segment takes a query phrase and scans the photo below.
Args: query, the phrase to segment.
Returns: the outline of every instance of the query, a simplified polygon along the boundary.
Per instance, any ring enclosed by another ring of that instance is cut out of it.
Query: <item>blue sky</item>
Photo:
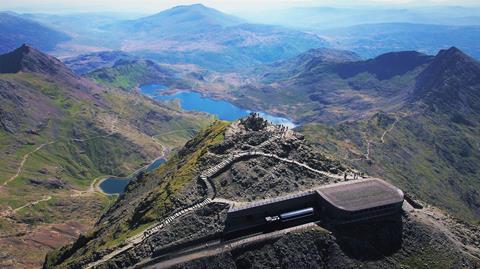
[[[11,10],[21,12],[50,12],[57,13],[80,12],[100,12],[105,11],[143,13],[153,13],[159,11],[178,5],[199,3],[228,12],[247,11],[250,9],[266,9],[285,8],[297,6],[341,6],[345,7],[358,6],[392,6],[399,7],[416,6],[420,2],[422,6],[429,5],[479,5],[479,0],[459,0],[455,1],[451,0],[370,0],[320,0],[316,1],[294,0],[229,0],[225,1],[215,0],[196,1],[180,0],[164,0],[160,1],[142,0],[85,0],[81,1],[63,0],[0,0],[0,8],[3,10]]]

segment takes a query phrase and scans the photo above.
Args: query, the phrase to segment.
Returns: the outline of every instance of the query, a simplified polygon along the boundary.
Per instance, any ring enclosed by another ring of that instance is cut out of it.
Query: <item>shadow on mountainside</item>
[[[402,240],[403,224],[401,215],[393,216],[385,220],[372,222],[348,224],[335,227],[331,230],[336,238],[336,241],[342,250],[348,257],[364,261],[381,259],[394,253],[401,249],[402,245]]]

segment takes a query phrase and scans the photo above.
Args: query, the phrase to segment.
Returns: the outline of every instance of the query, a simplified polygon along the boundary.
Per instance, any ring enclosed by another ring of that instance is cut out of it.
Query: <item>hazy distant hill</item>
[[[12,50],[18,47],[24,43],[27,43],[40,49],[46,51],[50,51],[55,49],[56,45],[71,38],[66,34],[50,28],[34,21],[22,17],[12,12],[0,12],[0,53],[4,53]]]
[[[196,34],[202,32],[209,32],[214,30],[237,25],[244,23],[244,21],[233,16],[225,14],[217,10],[198,4],[187,6],[178,6],[150,16],[131,21],[120,23],[118,27],[124,28],[121,30],[134,32],[139,30],[158,37],[165,36],[176,36],[181,37],[188,34]]]
[[[275,11],[255,10],[239,13],[240,16],[259,23],[275,24],[304,29],[325,29],[341,27],[347,27],[360,24],[392,23],[405,22],[420,24],[455,25],[480,25],[480,8],[473,6],[445,6],[401,7],[372,6],[364,7],[337,7],[319,6],[297,7],[282,9],[275,9]]]
[[[123,41],[120,49],[146,57],[170,63],[192,63],[216,70],[230,70],[236,68],[271,62],[292,57],[309,49],[321,46],[325,41],[314,35],[275,26],[250,24],[246,24],[241,20],[202,5],[193,5],[176,7],[145,18],[124,22],[110,26],[110,30],[115,32]]]
[[[480,58],[480,47],[476,41],[480,39],[480,26],[460,26],[419,24],[407,23],[386,23],[384,24],[364,24],[343,28],[339,28],[319,31],[320,35],[331,41],[332,46],[338,48],[353,51],[364,57],[373,57],[391,51],[414,50],[429,54],[433,54],[442,49],[446,49],[452,46],[458,47],[478,59]]]

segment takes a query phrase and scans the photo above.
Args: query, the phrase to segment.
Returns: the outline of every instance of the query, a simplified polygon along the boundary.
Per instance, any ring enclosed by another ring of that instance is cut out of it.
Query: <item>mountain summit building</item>
[[[323,186],[315,189],[281,197],[254,202],[242,207],[233,207],[228,211],[225,230],[226,235],[251,230],[260,229],[270,225],[277,226],[288,226],[309,221],[319,220],[333,224],[341,224],[380,219],[384,217],[399,214],[404,200],[404,194],[400,189],[380,179],[362,179]]]

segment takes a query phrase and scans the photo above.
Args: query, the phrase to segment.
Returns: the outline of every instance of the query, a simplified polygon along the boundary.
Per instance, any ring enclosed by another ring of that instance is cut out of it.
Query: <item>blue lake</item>
[[[131,179],[127,177],[112,177],[103,181],[99,184],[99,188],[104,192],[108,194],[120,194],[124,193],[124,191]],[[157,159],[146,167],[144,171],[147,172],[151,172],[159,167],[163,164],[165,163],[165,159]]]
[[[149,165],[145,170],[145,172],[150,172],[156,169],[161,165],[165,163],[165,159],[158,159],[156,160]]]
[[[167,88],[162,85],[154,84],[152,85],[147,85],[141,86],[141,92],[152,97],[157,100],[165,101],[174,100],[180,100],[180,105],[184,110],[199,111],[215,115],[221,120],[232,121],[248,115],[252,112],[251,110],[240,108],[227,101],[213,99],[207,97],[203,97],[200,93],[188,91],[182,91],[169,95],[159,95],[159,92]],[[294,123],[288,119],[267,114],[268,113],[258,112],[264,118],[275,124],[281,124],[292,128],[296,126]]]
[[[125,188],[128,184],[130,180],[129,178],[124,178],[112,177],[105,180],[100,183],[99,188],[104,192],[108,194],[120,194],[124,193]]]

